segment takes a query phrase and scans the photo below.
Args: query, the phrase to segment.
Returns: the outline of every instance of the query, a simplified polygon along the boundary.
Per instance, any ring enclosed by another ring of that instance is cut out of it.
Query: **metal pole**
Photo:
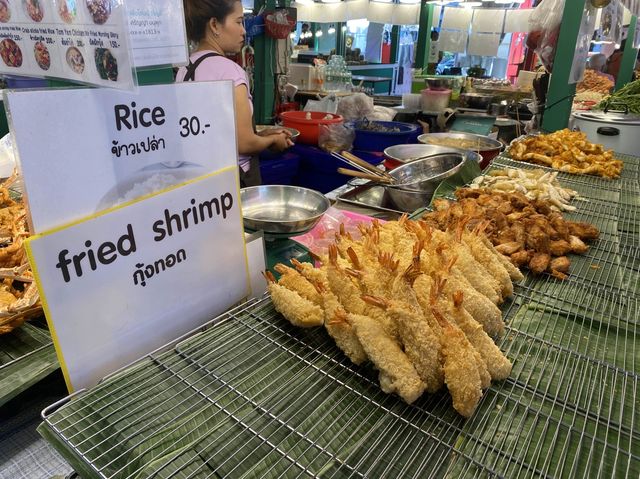
[[[568,83],[573,61],[579,31],[585,5],[585,0],[566,0],[563,12],[553,65],[553,73],[551,77],[544,115],[542,125],[544,131],[553,132],[567,127],[571,111],[576,85]]]
[[[637,23],[637,16],[632,16],[629,26],[625,47],[619,71],[616,79],[615,90],[617,90],[621,88],[632,79],[633,72],[634,72],[638,49],[632,47]]]

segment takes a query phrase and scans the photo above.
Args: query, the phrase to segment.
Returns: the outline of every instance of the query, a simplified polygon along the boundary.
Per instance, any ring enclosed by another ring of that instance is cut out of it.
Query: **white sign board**
[[[129,24],[130,39],[133,52],[133,61],[136,68],[163,65],[182,65],[188,62],[188,53],[183,6],[182,0],[127,0],[126,6]]]
[[[473,11],[472,32],[502,32],[503,22],[505,15],[505,10],[491,9],[475,9]]]
[[[1,0],[0,5],[0,73],[6,74],[57,78],[113,88],[132,90],[135,86],[125,9],[122,0],[29,0],[15,1]]]
[[[68,89],[33,91],[11,91],[6,93],[5,104],[9,110],[10,124],[19,163],[24,179],[32,231],[40,233],[143,195],[225,167],[237,165],[237,155],[232,82],[197,82],[141,87],[138,94],[134,94],[104,89]]]
[[[473,10],[466,8],[458,8],[446,7],[444,10],[444,16],[441,28],[448,29],[454,29],[467,31],[473,15]]]
[[[439,50],[444,52],[457,53],[465,52],[468,36],[467,31],[453,30],[441,30],[439,38]]]
[[[69,390],[93,386],[104,376],[193,329],[226,310],[248,294],[248,279],[239,196],[237,167],[230,167],[221,171],[73,225],[29,239],[26,244],[29,259],[37,280],[44,308]]]
[[[529,32],[529,18],[533,9],[521,9],[517,10],[507,10],[506,12],[505,23],[503,31],[504,33],[525,32]]]

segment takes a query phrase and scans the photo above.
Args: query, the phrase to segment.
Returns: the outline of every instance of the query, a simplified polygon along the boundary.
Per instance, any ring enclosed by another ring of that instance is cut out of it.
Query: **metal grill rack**
[[[0,405],[5,403],[25,389],[58,368],[58,364],[50,334],[47,330],[33,325],[29,323],[25,323],[20,327],[9,333],[0,335]]]
[[[571,279],[562,283],[547,276],[528,276],[516,287],[514,297],[502,306],[507,328],[499,345],[515,366],[509,378],[488,388],[474,416],[466,421],[454,412],[448,392],[424,396],[411,406],[381,391],[372,368],[351,366],[321,327],[311,330],[296,329],[275,312],[269,299],[256,300],[224,314],[200,331],[147,356],[93,388],[66,399],[43,411],[42,432],[85,478],[159,477],[204,478],[227,477],[372,477],[638,477],[640,473],[640,430],[638,423],[640,364],[638,210],[639,197],[628,196],[628,205],[621,200],[626,182],[639,188],[636,169],[636,177],[609,182],[612,191],[618,191],[618,200],[603,199],[587,185],[591,178],[564,177],[560,180],[570,188],[580,184],[588,203],[579,203],[580,212],[571,219],[594,222],[603,230],[602,238],[594,243],[582,264],[572,255]],[[514,162],[499,157],[493,167],[508,166]]]

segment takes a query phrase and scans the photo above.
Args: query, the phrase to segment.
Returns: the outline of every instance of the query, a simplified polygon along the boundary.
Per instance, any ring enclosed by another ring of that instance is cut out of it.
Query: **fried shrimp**
[[[316,287],[322,298],[324,307],[325,317],[324,325],[328,333],[334,340],[339,349],[356,365],[362,364],[367,360],[367,356],[352,326],[346,321],[333,321],[336,315],[347,314],[335,295],[323,287],[321,283],[316,283]]]
[[[281,275],[278,284],[288,289],[297,292],[302,297],[310,301],[319,306],[322,306],[322,299],[314,287],[306,278],[293,268],[288,267],[281,263],[277,263],[273,268]]]
[[[329,263],[327,266],[327,278],[330,289],[337,297],[348,313],[359,314],[366,314],[367,306],[365,302],[361,299],[361,293],[358,287],[351,278],[341,267],[338,263],[338,251],[334,244],[329,247]]]
[[[336,322],[347,321],[355,330],[358,338],[369,359],[380,372],[380,385],[385,393],[396,393],[406,402],[410,404],[420,397],[424,391],[426,386],[421,380],[412,363],[393,338],[387,335],[381,325],[374,319],[366,316],[354,314],[346,314],[338,312],[332,321]]]
[[[328,287],[327,275],[324,268],[316,268],[309,263],[303,263],[294,258],[293,257],[290,261],[297,271],[310,282],[313,284],[320,282],[324,287]]]
[[[500,293],[503,298],[508,297],[513,295],[513,284],[509,273],[501,262],[497,261],[494,255],[484,244],[477,234],[466,231],[462,222],[458,225],[458,234],[462,241],[468,246],[470,251],[473,256],[487,271],[492,277],[496,279],[500,286]]]
[[[396,301],[387,301],[381,298],[366,296],[362,298],[369,303],[385,309],[397,323],[401,340],[404,346],[404,351],[411,361],[421,379],[425,383],[427,392],[436,392],[443,386],[442,358],[440,353],[439,340],[424,317],[409,310],[404,303]]]
[[[268,271],[263,274],[268,284],[268,290],[275,308],[279,312],[293,325],[304,328],[320,326],[324,323],[324,312],[319,306],[308,300],[302,297],[296,292],[288,289],[281,285],[277,284],[272,273]]]
[[[453,306],[450,311],[451,315],[455,322],[465,334],[475,349],[479,352],[485,363],[492,380],[502,380],[508,377],[512,368],[512,364],[493,341],[482,328],[480,324],[471,317],[462,304],[463,300],[463,294],[460,290],[453,294]]]
[[[437,321],[441,324],[443,331],[441,338],[441,344],[444,361],[444,380],[452,397],[454,409],[463,416],[467,418],[473,414],[482,396],[481,380],[472,347],[465,335],[459,328],[450,324],[435,307],[432,311]]]

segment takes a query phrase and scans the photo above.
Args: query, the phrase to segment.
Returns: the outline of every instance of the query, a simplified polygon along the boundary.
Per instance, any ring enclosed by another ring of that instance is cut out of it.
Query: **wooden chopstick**
[[[390,181],[396,181],[393,177],[386,172],[379,169],[358,157],[347,151],[342,151],[342,156],[364,168],[372,172],[373,174],[387,178]]]
[[[390,183],[391,181],[384,177],[376,175],[365,173],[360,171],[343,168],[337,168],[337,172],[344,175],[360,178],[366,179],[377,182],[384,183]]]

